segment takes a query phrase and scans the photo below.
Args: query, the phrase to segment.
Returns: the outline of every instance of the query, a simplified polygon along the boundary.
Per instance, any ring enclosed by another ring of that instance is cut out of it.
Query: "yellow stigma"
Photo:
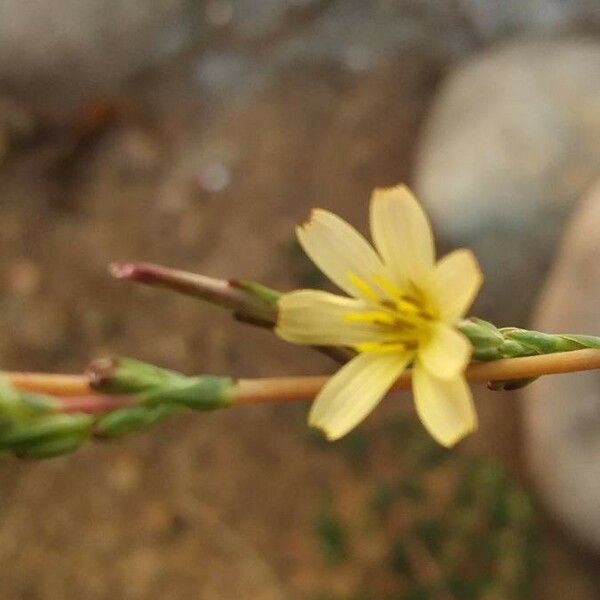
[[[407,284],[408,291],[404,291],[384,276],[376,275],[372,278],[377,286],[372,286],[366,280],[352,273],[349,277],[351,282],[361,293],[370,306],[362,311],[344,313],[343,320],[350,322],[369,323],[381,326],[381,339],[356,344],[355,349],[360,352],[372,352],[381,353],[416,350],[419,344],[430,337],[430,325],[435,319],[433,312],[425,303],[423,296],[413,284]]]

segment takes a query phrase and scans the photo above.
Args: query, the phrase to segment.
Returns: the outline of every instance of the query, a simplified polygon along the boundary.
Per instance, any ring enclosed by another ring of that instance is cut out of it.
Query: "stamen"
[[[361,292],[363,296],[372,301],[377,303],[381,300],[377,294],[365,280],[353,273],[349,273],[348,278],[351,284],[355,286],[359,292]]]
[[[394,325],[396,322],[395,315],[381,311],[366,311],[362,312],[352,312],[346,313],[343,317],[345,321],[354,322],[363,322],[386,325]]]
[[[408,290],[397,285],[385,276],[378,274],[372,277],[375,288],[367,281],[353,273],[349,273],[348,278],[365,299],[372,301],[376,305],[374,310],[369,310],[350,312],[343,314],[343,320],[347,322],[366,323],[382,326],[381,330],[373,333],[376,341],[360,343],[354,346],[358,352],[374,352],[379,353],[402,352],[416,349],[426,335],[432,317],[427,307],[423,305],[423,295],[411,282]]]
[[[402,296],[396,302],[397,307],[400,312],[405,313],[416,316],[422,313],[421,308],[411,301],[406,299],[406,297]]]
[[[394,302],[401,297],[401,290],[391,281],[386,277],[382,275],[374,275],[373,279],[377,284]]]
[[[425,304],[425,300],[422,293],[413,282],[409,280],[407,284],[410,289],[409,293],[404,292],[394,283],[384,276],[376,274],[373,278],[377,284],[390,298],[390,300],[380,300],[379,303],[387,308],[401,312],[405,315],[409,314],[428,320],[434,318],[431,310]]]
[[[358,352],[379,353],[389,353],[402,352],[407,350],[407,344],[401,343],[364,342],[355,345],[354,347]]]

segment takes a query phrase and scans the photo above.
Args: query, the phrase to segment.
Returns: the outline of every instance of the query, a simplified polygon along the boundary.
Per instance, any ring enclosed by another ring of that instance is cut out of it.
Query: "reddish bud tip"
[[[115,278],[145,283],[152,280],[155,273],[155,269],[150,265],[143,263],[113,263],[109,265],[109,273]]]

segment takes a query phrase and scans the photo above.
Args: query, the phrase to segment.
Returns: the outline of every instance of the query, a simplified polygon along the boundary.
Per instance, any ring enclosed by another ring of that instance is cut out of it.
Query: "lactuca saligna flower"
[[[374,190],[370,207],[371,232],[376,250],[348,223],[326,210],[315,209],[307,223],[297,229],[298,240],[309,257],[329,279],[351,297],[346,297],[315,290],[300,290],[285,294],[280,299],[276,333],[285,340],[298,344],[351,346],[359,353],[329,380],[316,399],[310,411],[309,424],[322,430],[330,440],[338,439],[350,431],[370,413],[405,369],[412,364],[413,390],[417,413],[430,434],[443,446],[451,446],[476,428],[477,420],[470,389],[464,379],[464,370],[470,359],[472,347],[466,337],[455,328],[474,300],[482,281],[482,276],[474,255],[466,249],[453,251],[436,263],[434,242],[429,221],[418,202],[405,186]]]

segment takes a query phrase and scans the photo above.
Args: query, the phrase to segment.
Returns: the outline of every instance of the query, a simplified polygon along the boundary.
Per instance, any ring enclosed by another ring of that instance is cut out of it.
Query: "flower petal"
[[[309,424],[322,430],[329,440],[336,440],[343,436],[356,426],[373,410],[405,368],[413,356],[409,353],[400,353],[387,355],[363,353],[353,359],[338,371],[327,383],[313,403],[309,416]]]
[[[352,296],[363,297],[364,295],[351,281],[351,276],[358,277],[364,281],[371,282],[373,275],[379,275],[384,274],[385,270],[382,262],[373,248],[361,234],[345,221],[331,212],[321,209],[314,209],[308,222],[296,230],[298,240],[305,252],[320,270],[341,289]]]
[[[399,285],[404,285],[409,281],[419,283],[433,266],[435,257],[435,248],[431,228],[427,217],[419,203],[406,186],[401,185],[392,188],[376,189],[371,198],[370,218],[372,235],[376,248]]]
[[[453,323],[464,316],[476,297],[483,280],[483,276],[476,258],[469,249],[459,249],[448,254],[437,263],[432,271],[429,286],[429,291],[438,309],[440,318],[448,322]]]
[[[419,346],[418,355],[419,359],[427,370],[435,377],[442,379],[452,379],[459,375],[464,369],[469,361],[472,351],[472,345],[464,335],[445,323],[439,322],[432,325],[431,339]]]
[[[471,391],[464,377],[460,376],[451,380],[441,380],[434,377],[418,362],[412,373],[413,388],[416,410],[424,426],[436,441],[446,447],[450,447],[477,428],[477,417],[473,403]]]
[[[364,301],[340,296],[323,291],[311,290],[300,290],[282,295],[278,302],[278,320],[275,331],[282,339],[293,343],[323,345],[350,345],[379,340],[383,334],[383,326],[372,323],[348,320],[345,315],[366,310],[370,306]]]

